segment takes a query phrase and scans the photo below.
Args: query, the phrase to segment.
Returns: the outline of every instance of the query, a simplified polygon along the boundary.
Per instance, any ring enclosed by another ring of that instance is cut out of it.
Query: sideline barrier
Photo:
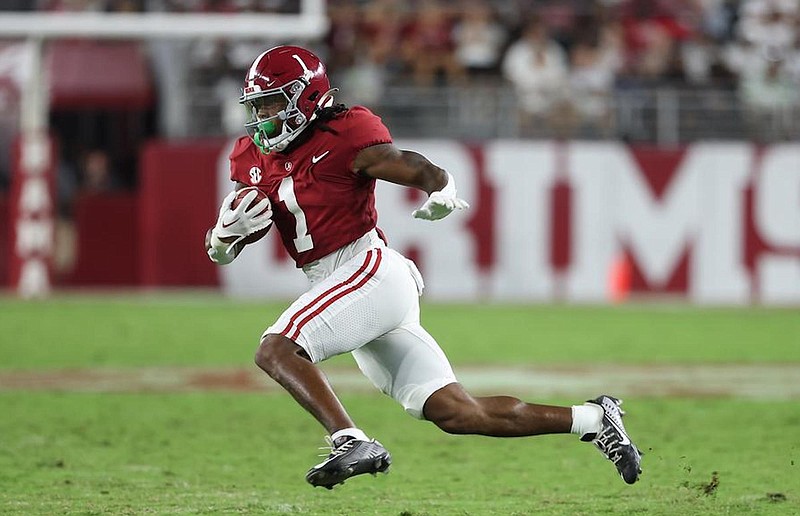
[[[747,142],[704,143],[668,150],[609,142],[492,141],[476,146],[446,140],[397,141],[399,147],[416,149],[456,176],[460,195],[472,204],[470,211],[433,223],[412,219],[410,214],[423,197],[403,188],[381,182],[376,190],[380,224],[394,247],[416,259],[426,279],[426,300],[608,302],[619,296],[608,280],[615,264],[626,263],[625,295],[667,296],[698,303],[729,304],[799,304],[800,295],[800,143],[761,147]],[[226,159],[230,142],[211,140],[200,142],[150,142],[142,152],[138,199],[106,200],[121,205],[107,209],[109,224],[132,238],[122,243],[107,237],[82,242],[81,247],[98,246],[94,258],[109,254],[101,273],[98,265],[80,265],[70,284],[100,282],[153,287],[220,286],[228,295],[270,298],[293,297],[306,286],[305,279],[280,248],[274,233],[246,250],[231,266],[215,267],[203,254],[203,236],[215,218],[219,201],[230,187]],[[135,264],[123,257],[136,255]]]

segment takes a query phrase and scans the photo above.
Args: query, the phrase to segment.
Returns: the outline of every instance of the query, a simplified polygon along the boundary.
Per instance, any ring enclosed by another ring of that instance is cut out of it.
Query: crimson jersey
[[[237,140],[230,155],[232,181],[257,186],[266,193],[272,205],[274,223],[287,250],[299,267],[314,261],[357,239],[376,226],[377,214],[374,204],[375,179],[360,175],[352,171],[353,161],[360,150],[372,145],[392,142],[391,135],[380,119],[366,108],[355,106],[325,124],[336,132],[328,132],[312,127],[313,134],[296,147],[290,147],[289,152],[273,152],[264,156],[248,136]]]

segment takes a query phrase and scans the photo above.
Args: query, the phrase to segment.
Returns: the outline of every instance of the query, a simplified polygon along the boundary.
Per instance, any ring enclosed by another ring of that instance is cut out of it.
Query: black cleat
[[[625,413],[620,408],[622,400],[606,395],[602,395],[596,399],[586,401],[599,406],[603,409],[603,417],[601,423],[601,430],[597,433],[588,433],[581,436],[581,441],[592,442],[605,457],[614,463],[621,477],[626,483],[631,484],[636,482],[641,472],[641,454],[637,447],[631,441],[622,422],[622,417]]]
[[[373,439],[368,441],[359,440],[348,436],[343,436],[331,443],[331,452],[324,461],[311,468],[306,475],[306,479],[313,487],[322,486],[331,490],[335,485],[340,484],[350,477],[367,473],[373,474],[387,472],[391,462],[391,455],[379,442]]]

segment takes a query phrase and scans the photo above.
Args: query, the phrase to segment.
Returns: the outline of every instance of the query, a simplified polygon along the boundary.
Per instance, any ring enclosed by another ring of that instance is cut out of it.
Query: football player
[[[420,324],[419,301],[424,282],[414,263],[390,247],[378,227],[374,193],[376,179],[422,190],[429,196],[412,217],[433,221],[470,207],[458,194],[454,177],[416,152],[397,148],[382,121],[365,107],[336,104],[324,64],[311,51],[294,46],[278,46],[260,54],[248,69],[239,101],[247,109],[246,135],[237,141],[230,155],[231,177],[237,189],[256,185],[269,198],[253,204],[257,191],[246,194],[235,210],[230,207],[236,191],[224,199],[219,216],[207,239],[207,254],[216,264],[230,263],[243,248],[241,240],[274,224],[287,251],[310,280],[310,287],[263,333],[254,362],[293,396],[327,431],[331,450],[327,458],[307,471],[306,480],[314,486],[330,488],[357,474],[385,472],[391,464],[390,453],[355,424],[316,364],[339,354],[351,352],[359,367],[377,388],[398,401],[411,416],[429,421],[448,433],[509,437],[571,432],[596,445],[628,484],[638,480],[641,455],[625,431],[619,399],[604,395],[579,405],[565,407],[530,404],[509,396],[475,397],[462,388],[438,343]]]

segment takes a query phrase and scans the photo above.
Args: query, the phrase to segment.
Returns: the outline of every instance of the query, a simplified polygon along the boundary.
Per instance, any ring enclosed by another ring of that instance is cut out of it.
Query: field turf
[[[324,431],[264,376],[264,390],[120,391],[103,387],[77,392],[56,384],[29,389],[0,388],[0,514],[301,514],[422,516],[427,515],[627,514],[674,515],[800,514],[800,404],[793,396],[727,396],[692,396],[692,384],[678,391],[646,396],[625,392],[626,427],[645,453],[642,480],[627,487],[595,449],[571,436],[501,439],[443,434],[430,424],[409,418],[390,398],[361,389],[341,391],[343,400],[359,424],[391,450],[394,462],[389,475],[355,478],[331,491],[310,488],[302,479],[308,467],[316,462]],[[692,308],[673,305],[602,307],[474,305],[425,305],[422,322],[439,340],[457,370],[514,365],[576,367],[576,390],[580,390],[579,368],[601,363],[631,366],[732,364],[791,367],[800,383],[800,313],[791,309]],[[0,298],[0,378],[17,373],[158,369],[163,374],[191,367],[250,369],[259,334],[282,310],[283,304],[229,301],[201,296],[64,297],[37,303]],[[526,392],[526,400],[570,405],[601,393],[589,391],[577,398],[549,398]],[[338,357],[332,367],[352,368],[350,357]]]

